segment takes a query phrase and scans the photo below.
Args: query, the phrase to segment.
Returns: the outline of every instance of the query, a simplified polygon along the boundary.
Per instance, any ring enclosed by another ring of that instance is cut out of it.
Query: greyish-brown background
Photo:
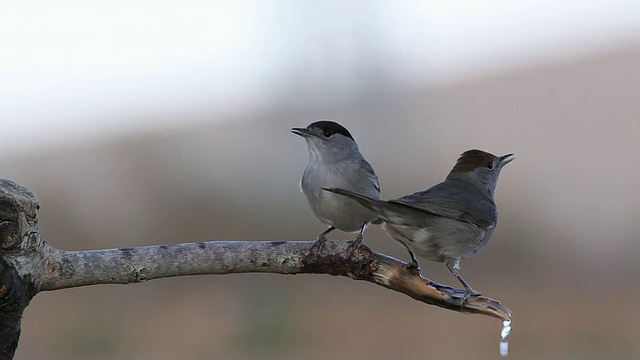
[[[371,65],[361,79],[372,79],[343,98],[331,92],[331,86],[304,85],[305,65],[292,66],[288,87],[276,93],[257,94],[236,105],[237,111],[217,111],[215,106],[152,115],[122,114],[115,121],[143,122],[150,115],[158,125],[150,130],[126,132],[99,140],[37,147],[30,151],[2,154],[0,174],[33,190],[41,200],[41,231],[48,244],[65,249],[90,249],[211,240],[310,240],[324,228],[313,216],[297,186],[307,157],[305,142],[288,130],[321,119],[334,119],[349,128],[381,179],[383,197],[390,198],[427,187],[443,179],[461,151],[476,147],[498,154],[515,153],[516,159],[503,170],[496,194],[501,216],[498,230],[486,249],[462,263],[462,275],[478,289],[508,306],[514,314],[511,354],[512,359],[640,359],[640,267],[640,169],[638,136],[640,132],[640,35],[635,40],[559,60],[448,82],[400,86]],[[500,321],[476,315],[464,315],[430,306],[370,284],[331,276],[246,274],[163,279],[130,286],[96,286],[38,294],[26,310],[16,359],[498,359]],[[408,255],[375,225],[366,232],[365,244],[406,261]],[[423,261],[424,275],[443,283],[459,285],[442,265]],[[54,121],[31,130],[38,139],[60,130]],[[177,118],[185,121],[184,125],[164,125]],[[68,132],[83,133],[81,124]]]

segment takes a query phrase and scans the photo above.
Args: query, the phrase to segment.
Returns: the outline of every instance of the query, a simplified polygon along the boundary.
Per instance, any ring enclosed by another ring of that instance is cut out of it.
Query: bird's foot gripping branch
[[[42,238],[38,229],[38,199],[31,191],[9,180],[0,179],[0,359],[11,359],[17,347],[20,334],[20,322],[24,310],[37,292],[98,284],[130,284],[159,278],[201,274],[222,274],[255,272],[285,274],[327,274],[368,281],[407,295],[419,301],[460,312],[484,314],[504,320],[511,320],[511,311],[495,300],[482,296],[466,297],[466,291],[435,283],[406,268],[404,263],[363,246],[350,253],[348,243],[341,241],[327,241],[320,255],[310,252],[313,241],[214,241],[86,251],[64,251],[48,245]]]

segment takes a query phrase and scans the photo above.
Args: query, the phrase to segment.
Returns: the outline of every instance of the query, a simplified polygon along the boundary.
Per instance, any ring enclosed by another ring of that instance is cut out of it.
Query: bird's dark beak
[[[514,155],[512,154],[507,154],[499,157],[500,165],[502,167],[507,164],[514,160]]]
[[[306,138],[312,135],[310,131],[306,128],[293,128],[292,127],[291,132],[295,134]]]

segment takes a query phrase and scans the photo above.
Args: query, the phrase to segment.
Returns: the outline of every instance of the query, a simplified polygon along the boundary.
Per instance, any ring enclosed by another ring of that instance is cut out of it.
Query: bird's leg
[[[315,253],[316,256],[320,255],[327,239],[326,240],[326,235],[332,231],[336,228],[332,226],[326,230],[318,235],[317,239],[316,240],[311,247],[310,252],[311,253]]]
[[[469,296],[477,296],[481,295],[481,292],[477,291],[470,287],[470,286],[459,274],[457,270],[459,269],[459,259],[451,259],[449,258],[445,260],[445,265],[449,271],[453,273],[453,274],[464,287],[467,294],[466,294],[465,298]]]
[[[411,258],[411,262],[407,263],[405,267],[406,267],[406,269],[415,271],[419,273],[420,271],[419,264],[417,259],[413,253],[409,250],[407,248],[408,253],[409,253]]]
[[[359,233],[356,238],[352,241],[351,241],[349,246],[348,248],[349,256],[353,256],[354,252],[363,244],[363,235],[365,228],[366,230],[367,223],[364,223],[361,228]]]

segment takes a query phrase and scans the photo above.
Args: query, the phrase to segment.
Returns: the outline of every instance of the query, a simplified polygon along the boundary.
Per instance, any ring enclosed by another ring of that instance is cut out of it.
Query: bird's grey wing
[[[357,186],[354,187],[355,192],[369,197],[375,200],[380,200],[380,187],[378,178],[369,162],[368,162],[362,156],[358,161],[358,171],[355,172],[361,177],[363,173],[366,179],[356,179]],[[381,224],[381,219],[377,219],[372,222],[376,224]],[[371,210],[373,210],[370,207],[364,206]]]
[[[426,190],[407,195],[388,202],[401,204],[430,213],[434,215],[445,217],[467,222],[483,228],[494,226],[497,222],[498,215],[495,203],[491,197],[482,193],[473,187],[461,181],[450,180],[449,179]]]
[[[379,194],[380,192],[380,187],[378,178],[369,162],[364,159],[363,158],[360,162],[360,166],[363,172],[366,173],[369,178],[369,179],[373,184],[375,189]]]

